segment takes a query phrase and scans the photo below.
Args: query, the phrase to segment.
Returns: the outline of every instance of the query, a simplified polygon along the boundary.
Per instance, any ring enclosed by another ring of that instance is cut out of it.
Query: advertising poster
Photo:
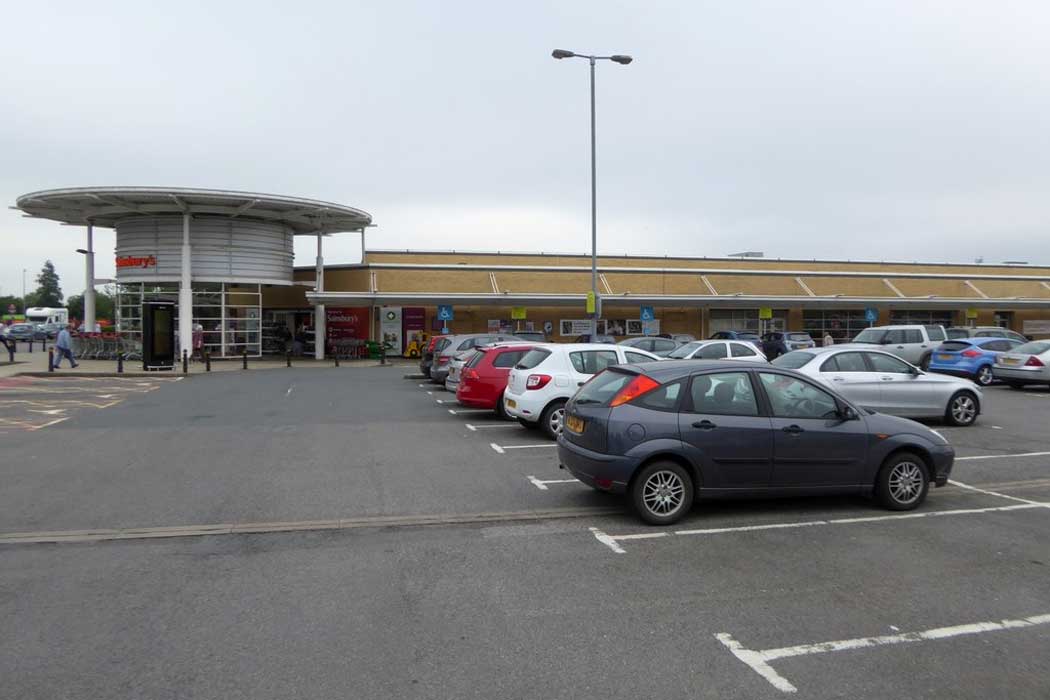
[[[367,340],[370,311],[369,307],[325,307],[326,321],[327,347],[330,353],[337,348],[345,348],[357,340]],[[345,351],[340,349],[341,354]]]
[[[382,342],[386,343],[391,352],[398,354],[402,353],[404,349],[403,342],[402,307],[384,306],[380,308],[380,333]]]

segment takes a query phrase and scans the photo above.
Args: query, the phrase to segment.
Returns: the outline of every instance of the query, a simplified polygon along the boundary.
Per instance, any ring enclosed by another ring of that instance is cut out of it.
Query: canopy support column
[[[315,333],[314,337],[315,359],[324,360],[325,342],[325,307],[323,303],[316,303],[315,308]],[[324,268],[322,244],[323,236],[323,231],[317,231],[317,249],[315,278],[316,282],[315,291],[324,292]]]
[[[184,350],[192,353],[193,306],[190,231],[191,215],[187,212],[183,212],[183,240],[181,250],[181,270],[179,294],[179,318],[178,333],[180,353]]]
[[[84,298],[84,316],[83,321],[84,332],[89,333],[93,332],[95,328],[96,306],[96,300],[94,284],[94,260],[93,237],[93,222],[89,220],[87,224],[87,241],[85,257],[86,267],[86,274]]]

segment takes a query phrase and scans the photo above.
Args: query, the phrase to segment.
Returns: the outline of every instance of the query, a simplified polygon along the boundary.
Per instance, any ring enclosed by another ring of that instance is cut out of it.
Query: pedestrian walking
[[[62,358],[68,358],[71,368],[77,368],[78,364],[75,359],[72,350],[72,341],[68,325],[63,327],[59,332],[56,339],[55,347],[58,353],[58,357],[54,364],[54,368],[59,369]]]
[[[835,343],[834,339],[830,332],[826,332],[823,338],[823,346],[826,347],[834,345]]]

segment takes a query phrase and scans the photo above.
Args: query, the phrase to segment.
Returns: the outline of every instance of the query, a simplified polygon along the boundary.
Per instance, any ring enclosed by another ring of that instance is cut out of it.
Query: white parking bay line
[[[483,429],[506,428],[519,428],[518,423],[504,422],[505,423],[500,423],[485,425],[480,425],[468,423],[464,425],[471,431],[475,431]]]
[[[1024,618],[987,621],[930,629],[922,631],[872,637],[865,637],[761,650],[746,649],[728,633],[719,633],[714,636],[740,660],[782,692],[794,693],[798,690],[793,684],[773,669],[770,662],[778,659],[904,643],[941,640],[961,636],[1033,627],[1050,623],[1050,614],[1042,614]]]
[[[546,448],[557,447],[557,443],[540,443],[520,445],[499,445],[495,443],[490,443],[490,445],[498,454],[504,454],[506,450],[519,449]]]
[[[874,516],[761,524],[753,525],[713,528],[678,530],[670,532],[646,533],[638,533],[622,535],[609,535],[602,532],[602,538],[595,537],[603,544],[609,546],[608,541],[617,542],[638,539],[648,539],[671,536],[715,535],[736,533],[757,532],[767,530],[789,530],[838,525],[849,525],[950,516],[971,515],[1031,509],[1049,509],[1050,504],[1020,499],[1003,495],[1005,499],[1025,501],[1012,505],[977,508],[917,512],[901,514]],[[619,553],[625,553],[619,545],[613,550]],[[1002,495],[989,492],[989,495]]]
[[[491,413],[492,411],[488,409],[448,409],[448,412],[453,415],[457,415],[473,413]]]
[[[954,461],[967,461],[976,460],[997,459],[1016,458],[1029,457],[1046,456],[1050,455],[1050,451],[1044,451],[1040,452],[1014,453],[987,455],[979,455],[956,457]]]
[[[540,490],[549,490],[548,484],[557,484],[580,483],[577,479],[565,479],[545,480],[541,480],[531,475],[525,477]]]

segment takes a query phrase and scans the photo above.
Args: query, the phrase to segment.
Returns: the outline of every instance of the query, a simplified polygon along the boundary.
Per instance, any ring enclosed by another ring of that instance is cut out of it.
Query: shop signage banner
[[[591,319],[561,319],[559,325],[559,335],[564,336],[570,336],[574,337],[579,335],[591,333]]]
[[[157,261],[155,254],[146,256],[116,256],[116,268],[143,268],[156,267]]]
[[[381,340],[388,345],[391,350],[397,354],[401,354],[404,350],[403,343],[402,307],[384,306],[380,308],[380,330]]]
[[[425,307],[402,307],[402,338],[407,350],[409,344],[414,341],[418,343],[422,341],[422,333],[426,330],[425,319]]]
[[[325,307],[327,344],[329,349],[346,347],[353,344],[353,340],[366,340],[368,336],[368,330],[370,311],[369,307]]]

